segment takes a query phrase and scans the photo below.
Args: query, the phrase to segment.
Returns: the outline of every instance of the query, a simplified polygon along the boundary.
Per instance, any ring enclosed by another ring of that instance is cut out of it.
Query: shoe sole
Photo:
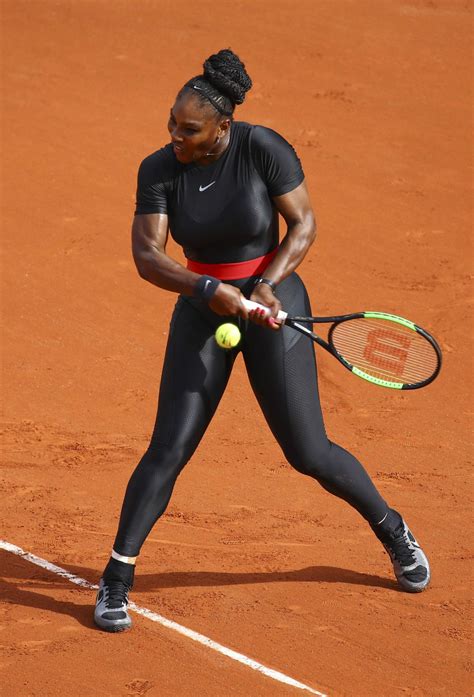
[[[397,578],[398,584],[401,589],[406,592],[413,593],[420,593],[425,591],[428,587],[430,583],[430,578],[427,579],[424,583],[423,587],[415,587],[407,585],[406,582],[401,581],[399,578]]]
[[[97,625],[100,629],[109,633],[118,633],[130,630],[132,625],[126,626],[106,627],[102,627],[99,625]]]
[[[428,574],[427,578],[422,582],[423,586],[415,586],[408,580],[403,576],[398,576],[395,572],[395,575],[399,585],[405,592],[418,593],[422,592],[426,590],[430,584],[431,580],[431,575],[429,565],[425,555],[423,555],[425,558],[427,567]]]
[[[111,633],[116,633],[123,632],[128,630],[132,628],[132,623],[124,624],[112,624],[108,625],[99,623],[94,617],[94,622],[97,627],[102,630]]]

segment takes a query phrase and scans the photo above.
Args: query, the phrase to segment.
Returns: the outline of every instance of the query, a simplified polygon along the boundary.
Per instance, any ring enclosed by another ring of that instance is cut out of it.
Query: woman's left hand
[[[281,328],[281,324],[275,320],[278,313],[281,309],[281,303],[275,295],[269,285],[264,283],[260,283],[255,288],[249,299],[269,308],[271,314],[268,316],[263,311],[257,310],[251,310],[248,314],[250,320],[256,324],[275,330],[279,330]]]

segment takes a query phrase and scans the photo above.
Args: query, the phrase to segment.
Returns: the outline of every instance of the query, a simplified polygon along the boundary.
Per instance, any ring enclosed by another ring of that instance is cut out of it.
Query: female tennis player
[[[296,271],[315,238],[315,221],[300,161],[292,147],[277,133],[266,127],[233,121],[235,106],[242,103],[252,83],[241,60],[231,50],[222,50],[205,61],[203,74],[190,79],[180,90],[170,112],[168,124],[171,142],[145,159],[139,168],[136,208],[132,231],[134,261],[142,278],[179,296],[172,318],[162,373],[157,417],[151,441],[128,484],[112,553],[100,581],[94,617],[97,626],[112,633],[131,627],[127,597],[133,583],[135,563],[145,539],[166,508],[178,476],[200,442],[225,390],[237,354],[242,352],[251,385],[270,428],[290,464],[354,507],[373,529],[391,557],[398,582],[405,591],[422,591],[430,581],[429,563],[400,514],[388,506],[355,456],[327,439],[319,401],[315,357],[312,342],[274,321],[281,307],[295,315],[312,315],[306,290]],[[243,335],[239,346],[229,351],[220,349],[213,338],[217,327],[228,319],[238,323]],[[167,230],[184,249],[186,268],[166,255]],[[271,317],[244,308],[244,297],[270,308]],[[280,243],[278,213],[286,223],[286,231]]]

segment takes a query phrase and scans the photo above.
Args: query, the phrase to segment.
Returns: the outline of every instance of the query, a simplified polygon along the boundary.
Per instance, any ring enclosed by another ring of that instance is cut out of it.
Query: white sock
[[[135,566],[137,557],[132,557],[124,556],[119,554],[113,550],[112,549],[111,557],[123,563],[130,564],[134,566]]]

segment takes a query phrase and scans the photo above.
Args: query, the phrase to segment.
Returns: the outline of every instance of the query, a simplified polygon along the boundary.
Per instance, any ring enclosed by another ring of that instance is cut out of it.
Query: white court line
[[[267,667],[248,657],[224,646],[197,632],[153,612],[130,601],[129,606],[134,612],[177,632],[252,669],[280,682],[321,697],[328,696],[280,672]],[[98,589],[97,585],[93,584],[82,578],[74,575],[64,569],[22,549],[4,540],[0,540],[0,548],[19,556],[34,564],[60,576],[79,586],[89,589]]]

